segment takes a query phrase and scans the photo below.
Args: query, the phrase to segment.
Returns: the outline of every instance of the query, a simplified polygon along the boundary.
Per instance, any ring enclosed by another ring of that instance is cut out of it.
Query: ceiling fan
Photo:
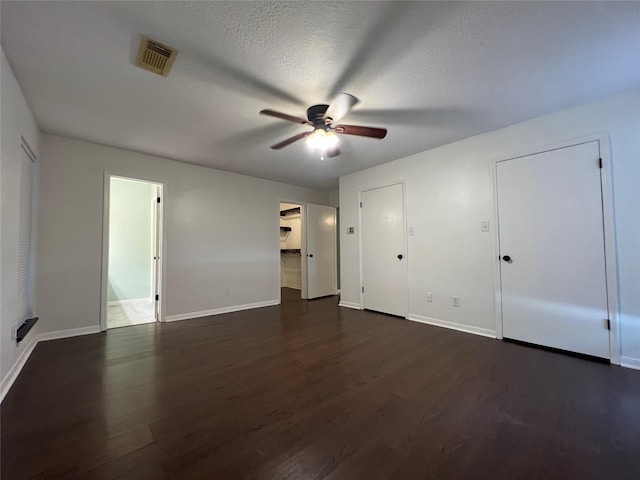
[[[267,115],[293,122],[313,127],[312,131],[303,132],[271,146],[272,149],[281,149],[303,138],[307,138],[307,144],[312,148],[320,150],[322,160],[326,152],[329,157],[335,157],[341,153],[338,147],[339,140],[336,134],[343,134],[361,136],[382,139],[386,136],[387,132],[385,128],[337,124],[351,109],[359,101],[355,96],[345,93],[340,93],[330,105],[323,104],[313,105],[307,109],[307,120],[269,109],[260,110],[260,114]]]

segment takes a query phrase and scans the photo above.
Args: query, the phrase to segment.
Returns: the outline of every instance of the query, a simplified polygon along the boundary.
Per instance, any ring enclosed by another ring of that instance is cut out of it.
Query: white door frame
[[[362,209],[360,206],[362,203],[362,193],[369,191],[397,185],[401,185],[403,199],[402,203],[403,217],[403,246],[405,251],[404,256],[406,260],[406,293],[404,317],[408,319],[409,311],[409,259],[407,225],[407,197],[406,180],[402,180],[392,181],[384,184],[369,186],[358,190],[358,238],[359,260],[359,283],[361,287],[359,292],[360,310],[364,309],[364,292],[362,291],[363,279],[363,258]]]
[[[280,259],[280,235],[279,231],[280,223],[280,203],[289,203],[297,205],[300,205],[301,213],[300,212],[301,217],[300,221],[301,227],[301,299],[308,299],[307,276],[307,260],[306,217],[306,202],[302,202],[297,200],[285,199],[281,199],[277,201],[277,214],[278,250],[278,259]],[[281,304],[281,295],[282,271],[279,260],[278,273],[277,296],[278,304]]]
[[[605,132],[555,144],[546,147],[530,149],[519,155],[504,158],[494,159],[491,163],[492,194],[493,198],[494,236],[494,278],[496,338],[503,339],[503,331],[501,285],[501,276],[499,256],[499,228],[497,186],[497,167],[500,162],[538,154],[592,142],[598,142],[600,155],[602,161],[601,178],[604,240],[605,248],[605,262],[608,312],[611,328],[609,335],[610,351],[610,362],[619,366],[621,358],[620,333],[618,298],[618,281],[614,219],[612,179],[612,164],[610,138],[609,133]]]
[[[118,178],[157,185],[161,186],[161,202],[159,206],[158,217],[158,243],[157,250],[159,258],[159,264],[157,270],[160,300],[158,307],[158,316],[157,321],[161,322],[165,322],[165,293],[166,263],[164,260],[166,240],[166,234],[164,212],[164,206],[167,196],[167,189],[164,181],[146,177],[134,176],[105,170],[103,182],[103,221],[102,250],[101,289],[100,318],[100,331],[107,331],[108,281],[109,247],[110,182],[111,178]]]

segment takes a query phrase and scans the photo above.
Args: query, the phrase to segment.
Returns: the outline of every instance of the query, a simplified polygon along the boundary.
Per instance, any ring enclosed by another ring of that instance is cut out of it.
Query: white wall
[[[541,150],[553,144],[610,131],[613,164],[622,348],[623,363],[640,367],[640,88],[620,95],[534,119],[500,130],[477,136],[340,178],[341,300],[347,303],[360,304],[359,255],[358,235],[346,235],[347,226],[358,226],[358,191],[402,180],[406,181],[407,225],[415,228],[415,236],[408,236],[410,315],[444,320],[476,332],[490,334],[495,332],[494,301],[494,263],[496,256],[492,240],[493,233],[480,233],[480,221],[490,220],[492,231],[494,226],[491,180],[493,161]],[[450,307],[449,297],[453,295],[460,295],[461,307]],[[426,302],[425,295],[427,291],[433,292],[433,303]]]
[[[149,183],[137,182],[119,178],[112,178],[110,187],[109,228],[108,302],[138,299],[151,300],[153,295],[152,280],[153,232],[154,228],[153,215],[154,211],[153,204],[156,200],[156,187]]]
[[[163,311],[165,317],[187,318],[194,313],[258,304],[276,303],[279,295],[279,198],[324,204],[328,201],[328,193],[315,191],[104,146],[43,134],[41,140],[42,163],[41,207],[39,245],[38,310],[49,319],[48,328],[62,330],[98,325],[100,309],[103,193],[103,175],[106,168],[112,174],[150,179],[164,183],[164,210],[167,236],[165,248],[166,286]],[[227,287],[231,289],[230,295],[224,295]]]
[[[18,294],[17,273],[18,241],[18,215],[20,164],[23,154],[21,148],[21,135],[25,138],[34,152],[39,158],[39,129],[3,52],[2,53],[0,76],[1,153],[0,174],[0,253],[0,289],[1,295],[0,312],[0,391],[4,394],[6,385],[10,385],[10,378],[15,372],[15,368],[21,356],[32,348],[36,337],[48,320],[43,317],[19,345],[11,339],[11,329],[25,320],[24,315],[17,303]],[[36,162],[34,187],[37,191],[38,166]],[[33,229],[32,236],[37,238],[37,230]]]

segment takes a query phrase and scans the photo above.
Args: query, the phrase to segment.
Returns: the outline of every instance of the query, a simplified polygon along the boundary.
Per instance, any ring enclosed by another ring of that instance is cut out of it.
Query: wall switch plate
[[[457,296],[452,296],[451,298],[451,302],[453,307],[459,307],[460,305],[460,298]]]
[[[230,295],[231,291],[232,290],[228,287],[226,287],[225,290],[225,295]]]
[[[413,226],[410,226],[408,229],[408,234],[411,236],[415,235],[415,231]]]
[[[355,227],[351,226],[352,227],[347,227],[347,234],[354,234],[355,232]]]
[[[432,299],[432,294],[431,292],[427,292],[426,295],[426,301],[428,302],[432,302],[433,298]]]
[[[490,230],[490,222],[488,221],[482,221],[481,224],[481,232],[489,232]]]

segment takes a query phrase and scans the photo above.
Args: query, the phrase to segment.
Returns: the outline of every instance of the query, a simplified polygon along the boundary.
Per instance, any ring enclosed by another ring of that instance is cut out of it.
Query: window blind
[[[24,319],[33,315],[33,270],[33,259],[32,236],[34,185],[34,164],[36,157],[26,141],[22,136],[22,154],[20,164],[19,191],[18,247],[17,275],[18,299],[18,305]]]

